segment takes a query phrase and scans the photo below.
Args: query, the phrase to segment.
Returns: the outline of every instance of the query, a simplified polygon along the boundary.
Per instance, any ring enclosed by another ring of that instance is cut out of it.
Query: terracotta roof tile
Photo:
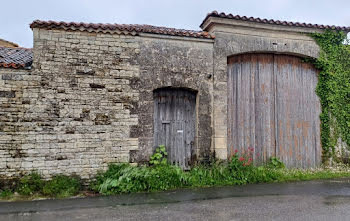
[[[350,31],[350,27],[343,26],[325,25],[316,24],[304,23],[294,22],[282,21],[270,19],[266,19],[250,17],[236,15],[221,13],[216,12],[218,11],[213,11],[207,15],[200,26],[202,27],[202,26],[209,17],[215,17],[232,19],[237,20],[254,22],[268,24],[273,24],[286,26],[301,27],[311,28],[322,29],[327,29],[345,31]]]
[[[90,23],[82,23],[68,22],[70,23],[64,22],[46,21],[34,20],[30,25],[31,28],[57,29],[72,30],[77,30],[93,32],[102,32],[107,33],[105,32],[115,33],[115,32],[132,34],[134,35],[138,33],[147,33],[167,35],[175,36],[190,37],[199,38],[212,39],[215,37],[207,32],[181,29],[170,28],[147,25],[141,25],[119,24],[106,24],[96,23],[98,24]]]
[[[22,48],[16,48],[0,47],[0,67],[9,68],[26,68],[31,66],[33,58],[32,49]]]

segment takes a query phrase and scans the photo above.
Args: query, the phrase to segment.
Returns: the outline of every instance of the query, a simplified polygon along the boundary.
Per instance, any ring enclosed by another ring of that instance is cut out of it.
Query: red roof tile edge
[[[21,68],[25,68],[27,66],[24,64],[8,63],[0,63],[0,67],[9,68],[13,68],[17,69]]]
[[[188,37],[211,39],[216,38],[207,32],[203,31],[199,31],[180,29],[171,28],[154,26],[148,25],[140,25],[118,24],[84,23],[66,22],[44,21],[38,20],[34,20],[30,25],[31,28],[57,29],[74,30],[78,30],[94,32],[113,32],[117,31],[129,33],[133,34],[134,33],[147,33],[167,35],[175,36]]]
[[[207,14],[206,18],[205,18],[200,26],[201,27],[202,27],[206,20],[210,17],[215,17],[232,19],[237,20],[254,22],[258,23],[271,24],[286,26],[300,27],[311,28],[322,29],[326,29],[344,31],[350,31],[350,27],[343,26],[325,25],[306,23],[292,22],[275,20],[271,19],[266,19],[250,17],[236,15],[221,13],[216,12],[218,11],[214,11],[212,12]]]

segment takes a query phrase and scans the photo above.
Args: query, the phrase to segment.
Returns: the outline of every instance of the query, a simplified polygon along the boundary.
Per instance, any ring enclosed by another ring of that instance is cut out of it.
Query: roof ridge
[[[13,50],[20,49],[29,50],[33,50],[33,48],[18,47],[12,47],[0,46],[0,48],[5,48]]]
[[[202,27],[206,20],[210,17],[217,17],[231,19],[245,21],[255,22],[260,23],[271,24],[287,26],[303,27],[308,28],[327,29],[345,31],[350,31],[350,26],[342,26],[328,25],[316,24],[301,22],[282,21],[278,20],[270,19],[255,17],[240,16],[240,15],[225,14],[224,12],[219,13],[216,11],[212,11],[212,12],[207,14],[207,15],[201,24],[200,27]]]
[[[34,20],[30,25],[31,28],[59,29],[72,30],[77,30],[93,32],[116,32],[133,34],[134,35],[141,32],[146,33],[158,34],[167,35],[187,37],[203,38],[208,39],[213,39],[214,36],[205,31],[199,30],[192,30],[172,28],[167,27],[150,25],[144,24],[128,24],[92,23],[74,22],[54,21],[48,20],[50,21]]]
[[[0,43],[1,41],[7,43],[11,45],[15,48],[19,47],[19,45],[18,44],[11,41],[10,41],[0,38]]]

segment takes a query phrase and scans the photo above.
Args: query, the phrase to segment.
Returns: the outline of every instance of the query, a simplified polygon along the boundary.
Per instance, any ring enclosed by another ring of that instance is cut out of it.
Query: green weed
[[[238,185],[253,183],[260,183],[281,182],[318,179],[324,179],[350,176],[350,170],[348,167],[337,170],[323,169],[322,168],[305,170],[301,169],[288,169],[284,168],[284,164],[277,158],[273,159],[265,166],[253,166],[251,158],[250,152],[240,156],[236,153],[229,162],[215,162],[208,165],[199,165],[194,167],[188,171],[182,171],[179,167],[171,165],[145,166],[134,167],[128,164],[111,164],[107,171],[98,175],[94,184],[94,190],[107,195],[119,193],[123,193],[164,190],[180,188],[207,187],[213,186]]]
[[[46,195],[54,197],[58,197],[60,198],[72,196],[77,194],[81,188],[81,185],[79,179],[63,175],[57,175],[50,180],[45,183],[42,190],[43,194]]]
[[[160,146],[156,148],[155,152],[150,158],[149,164],[152,165],[166,165],[167,163],[167,153],[164,145],[158,145]]]
[[[5,190],[0,190],[0,199],[6,199],[10,198],[13,194],[13,192],[9,189],[3,189]]]
[[[282,169],[280,168],[285,168],[285,164],[279,159],[276,157],[271,157],[267,165],[267,167],[272,168],[277,168]]]
[[[16,190],[19,194],[28,196],[36,193],[40,193],[41,192],[44,185],[44,182],[39,174],[35,172],[30,173],[32,174],[26,175],[20,179],[17,190]]]

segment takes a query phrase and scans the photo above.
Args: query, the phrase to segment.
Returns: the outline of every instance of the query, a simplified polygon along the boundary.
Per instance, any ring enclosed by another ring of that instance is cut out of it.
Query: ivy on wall
[[[334,154],[338,138],[341,138],[350,148],[350,47],[346,44],[347,38],[345,33],[338,31],[326,31],[323,33],[318,33],[312,34],[312,36],[320,47],[320,55],[318,59],[312,60],[316,67],[320,70],[319,79],[316,92],[320,99],[322,110],[320,117],[321,123],[321,141],[323,149],[323,156],[326,160]]]

